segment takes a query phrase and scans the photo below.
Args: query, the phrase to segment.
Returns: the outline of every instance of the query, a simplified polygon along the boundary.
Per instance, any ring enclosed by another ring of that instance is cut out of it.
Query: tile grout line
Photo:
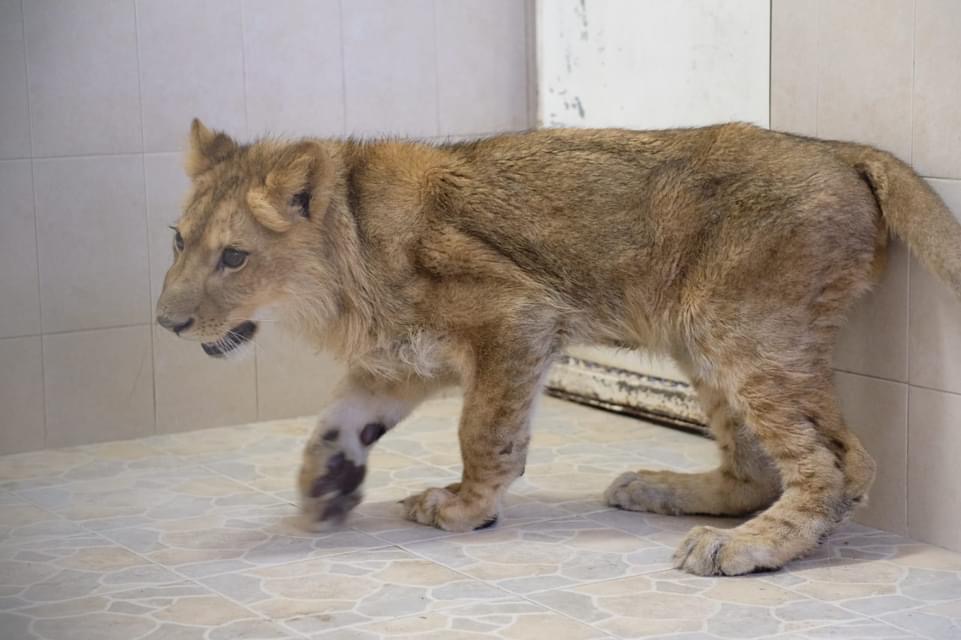
[[[43,307],[41,289],[40,249],[39,236],[38,201],[35,163],[31,159],[30,163],[31,185],[33,201],[34,234],[36,262],[37,288],[38,312],[41,329],[43,325]],[[49,435],[47,399],[46,345],[45,334],[28,337],[38,337],[40,341],[40,352],[41,394],[43,421],[43,443],[45,449],[49,442]]]
[[[815,0],[814,8],[815,14],[815,43],[816,49],[815,53],[816,59],[815,78],[816,76],[815,91],[815,136],[820,135],[820,112],[822,81],[822,64],[823,60],[822,49],[822,22],[823,4],[824,0]]]
[[[238,5],[240,24],[241,45],[240,50],[242,77],[242,85],[244,105],[244,118],[245,116],[244,130],[247,137],[251,137],[248,98],[248,90],[247,67],[246,59],[247,55],[246,50],[247,46],[245,14],[244,8],[245,4],[245,0],[239,0]]]
[[[768,102],[767,106],[768,124],[767,128],[774,131],[773,120],[773,64],[774,54],[773,50],[774,46],[774,0],[769,0],[768,5],[768,79]]]
[[[903,385],[907,387],[919,389],[956,396],[961,396],[961,391],[955,391],[944,389],[903,381],[897,380],[850,370],[834,367],[833,370],[840,373],[861,377],[881,382],[885,382],[897,385]]]
[[[431,5],[432,31],[432,39],[433,51],[432,60],[435,85],[434,89],[435,107],[435,127],[436,135],[442,135],[441,118],[441,113],[439,59],[437,6],[437,0],[432,0]]]
[[[538,79],[537,38],[537,25],[536,2],[532,0],[525,0],[524,5],[525,72],[525,80],[527,88],[525,99],[526,104],[525,119],[525,129],[532,130],[538,127],[539,84]]]
[[[911,532],[910,512],[911,496],[910,450],[911,436],[911,388],[909,385],[906,399],[904,444],[905,458],[904,468],[905,474],[905,497],[903,513],[905,531]],[[915,109],[916,75],[917,15],[917,0],[913,1],[912,29],[912,78],[910,108],[910,165],[914,166],[915,140],[915,123],[914,113]],[[912,376],[911,319],[912,305],[911,301],[912,267],[913,260],[907,259],[906,300],[906,307],[904,311],[906,320],[905,338],[907,363],[907,378],[910,386]]]
[[[21,0],[20,4],[21,16],[21,33],[23,44],[26,93],[28,123],[28,139],[30,150],[30,157],[25,159],[33,160],[36,156],[35,144],[33,128],[32,103],[30,92],[30,75],[29,50],[26,33],[26,12],[25,10],[26,0]]]
[[[338,10],[339,43],[341,75],[341,88],[342,94],[341,98],[342,114],[342,119],[341,134],[347,136],[347,93],[346,70],[344,22],[343,0],[338,0],[337,6]]]
[[[48,413],[46,393],[47,392],[45,358],[46,347],[42,329],[43,325],[43,311],[41,277],[39,232],[38,201],[36,170],[34,158],[35,152],[35,144],[33,131],[32,104],[30,93],[30,77],[29,52],[26,31],[26,17],[25,6],[26,0],[21,0],[20,4],[21,12],[21,34],[23,42],[24,63],[28,124],[28,138],[30,150],[30,173],[33,210],[36,287],[38,318],[41,331],[40,337],[40,357],[41,387],[40,392],[42,405],[43,427],[43,443],[46,448],[48,441]]]
[[[144,200],[144,239],[146,251],[147,268],[148,316],[152,315],[153,298],[153,268],[150,243],[150,215],[149,192],[146,168],[143,95],[142,84],[142,60],[140,23],[136,0],[133,1],[136,48],[136,53],[138,89],[138,100],[140,123],[141,152],[140,158]],[[157,359],[154,322],[149,322],[149,333],[151,364],[150,368],[151,380],[152,424],[151,434],[157,434],[158,426],[157,379]]]

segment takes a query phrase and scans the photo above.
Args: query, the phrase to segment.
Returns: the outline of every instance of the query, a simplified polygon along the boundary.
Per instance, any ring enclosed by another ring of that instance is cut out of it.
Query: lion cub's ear
[[[194,178],[205,172],[234,153],[238,148],[237,143],[223,132],[210,130],[195,117],[191,124],[188,148],[185,163],[185,167],[188,177]]]
[[[289,145],[278,151],[262,183],[250,189],[247,194],[247,203],[251,211],[260,224],[275,232],[284,232],[299,219],[308,219],[316,212],[323,212],[328,204],[334,176],[333,166],[329,155],[321,144],[310,140]]]

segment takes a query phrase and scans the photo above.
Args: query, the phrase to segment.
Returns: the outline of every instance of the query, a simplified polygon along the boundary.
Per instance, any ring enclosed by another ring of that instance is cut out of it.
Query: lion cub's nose
[[[183,321],[179,321],[164,315],[158,315],[157,322],[163,327],[173,332],[178,335],[192,326],[194,322],[194,318],[189,318]]]

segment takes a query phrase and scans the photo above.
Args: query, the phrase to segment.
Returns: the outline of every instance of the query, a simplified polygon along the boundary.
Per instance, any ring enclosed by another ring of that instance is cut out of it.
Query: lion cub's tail
[[[889,153],[867,146],[843,142],[830,142],[835,151],[861,174],[870,186],[876,198],[887,226],[908,245],[913,254],[929,269],[961,295],[961,224],[954,217],[943,201],[913,169]]]

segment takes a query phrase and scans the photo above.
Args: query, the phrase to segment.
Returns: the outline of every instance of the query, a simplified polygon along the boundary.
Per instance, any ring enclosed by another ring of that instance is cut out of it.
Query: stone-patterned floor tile
[[[356,624],[393,619],[461,605],[502,600],[507,594],[495,586],[471,579],[450,569],[397,548],[384,548],[200,579],[202,584],[273,620],[278,620],[299,633],[310,635]]]
[[[166,585],[131,588],[101,595],[92,595],[49,604],[40,603],[0,614],[0,626],[10,639],[66,640],[85,639],[108,640],[229,640],[240,638],[271,640],[298,637],[277,623],[266,620],[247,609],[199,585],[186,581]]]
[[[0,548],[10,545],[17,545],[49,537],[62,537],[84,532],[84,528],[78,524],[71,522],[32,503],[13,493],[4,492],[0,497]]]
[[[95,534],[84,533],[59,537],[49,537],[16,544],[0,544],[0,610],[20,610],[27,606],[48,603],[55,609],[57,602],[99,595],[114,591],[168,584],[184,580],[181,576]]]
[[[875,620],[856,620],[848,622],[828,625],[771,637],[779,640],[920,640],[921,637],[891,625]]]
[[[88,528],[105,530],[133,525],[240,511],[252,507],[264,508],[281,503],[279,499],[269,496],[199,465],[182,465],[178,467],[124,473],[113,477],[71,482],[66,484],[21,490],[16,494],[71,521],[82,523]]]
[[[957,599],[924,606],[912,610],[895,612],[880,616],[880,619],[907,631],[914,633],[923,638],[934,640],[943,640],[961,638],[961,599]]]
[[[586,514],[585,517],[608,526],[630,532],[674,549],[678,546],[692,528],[705,525],[720,528],[733,528],[744,520],[736,518],[704,516],[676,516],[611,509],[602,511]]]
[[[664,516],[608,509],[600,497],[612,479],[628,468],[665,468],[687,471],[710,468],[716,463],[715,445],[703,438],[548,398],[541,403],[525,476],[513,486],[494,529],[457,535],[405,521],[398,499],[460,479],[456,430],[460,398],[446,397],[426,403],[405,423],[383,438],[369,459],[365,501],[341,527],[311,532],[298,515],[294,482],[302,446],[316,419],[304,418],[0,457],[0,637],[54,639],[63,637],[130,638],[139,640],[314,637],[331,638],[516,638],[669,637],[673,640],[714,640],[743,637],[800,640],[961,638],[961,555],[855,524],[846,524],[813,553],[778,572],[733,579],[698,578],[668,569],[673,549],[694,525],[734,527],[738,519]]]
[[[148,444],[146,440],[117,441],[69,448],[38,451],[4,456],[0,456],[0,488],[12,491],[59,485],[79,481],[109,478],[125,473],[176,468],[183,464],[179,457],[156,449]]]
[[[220,461],[240,460],[253,456],[275,453],[285,455],[289,453],[299,453],[315,422],[314,418],[304,417],[243,425],[223,427],[150,437],[144,440],[154,449],[189,460],[194,463]],[[289,464],[295,469],[300,456],[288,458]]]
[[[264,566],[269,566],[385,546],[386,542],[370,535],[346,527],[324,532],[314,532],[305,527],[295,506],[282,504],[225,510],[219,513],[195,514],[180,518],[167,518],[148,523],[101,531],[102,535],[139,553],[162,566],[170,567],[189,577],[200,577]]]
[[[783,588],[752,578],[700,578],[672,570],[585,585],[556,589],[530,595],[532,600],[566,613],[618,637],[643,638],[669,634],[702,633],[722,638],[759,638],[780,633],[799,631],[836,622],[868,619],[829,603],[820,602]]]
[[[498,638],[516,640],[590,640],[611,637],[599,630],[523,600],[508,599],[462,606],[386,621],[373,622],[338,630],[324,632],[311,636],[317,640],[374,640],[396,638],[407,640],[479,640],[483,638]]]
[[[887,614],[909,616],[907,612],[929,604],[961,600],[961,559],[955,554],[918,544],[904,537],[854,525],[848,525],[828,539],[813,555],[789,565],[776,577],[767,578],[781,583],[794,591],[866,616],[877,617]]]
[[[603,580],[662,570],[670,566],[671,549],[620,530],[606,527],[585,518],[570,518],[562,520],[551,520],[513,527],[487,530],[404,546],[415,553],[512,592],[522,594],[579,583]]]

